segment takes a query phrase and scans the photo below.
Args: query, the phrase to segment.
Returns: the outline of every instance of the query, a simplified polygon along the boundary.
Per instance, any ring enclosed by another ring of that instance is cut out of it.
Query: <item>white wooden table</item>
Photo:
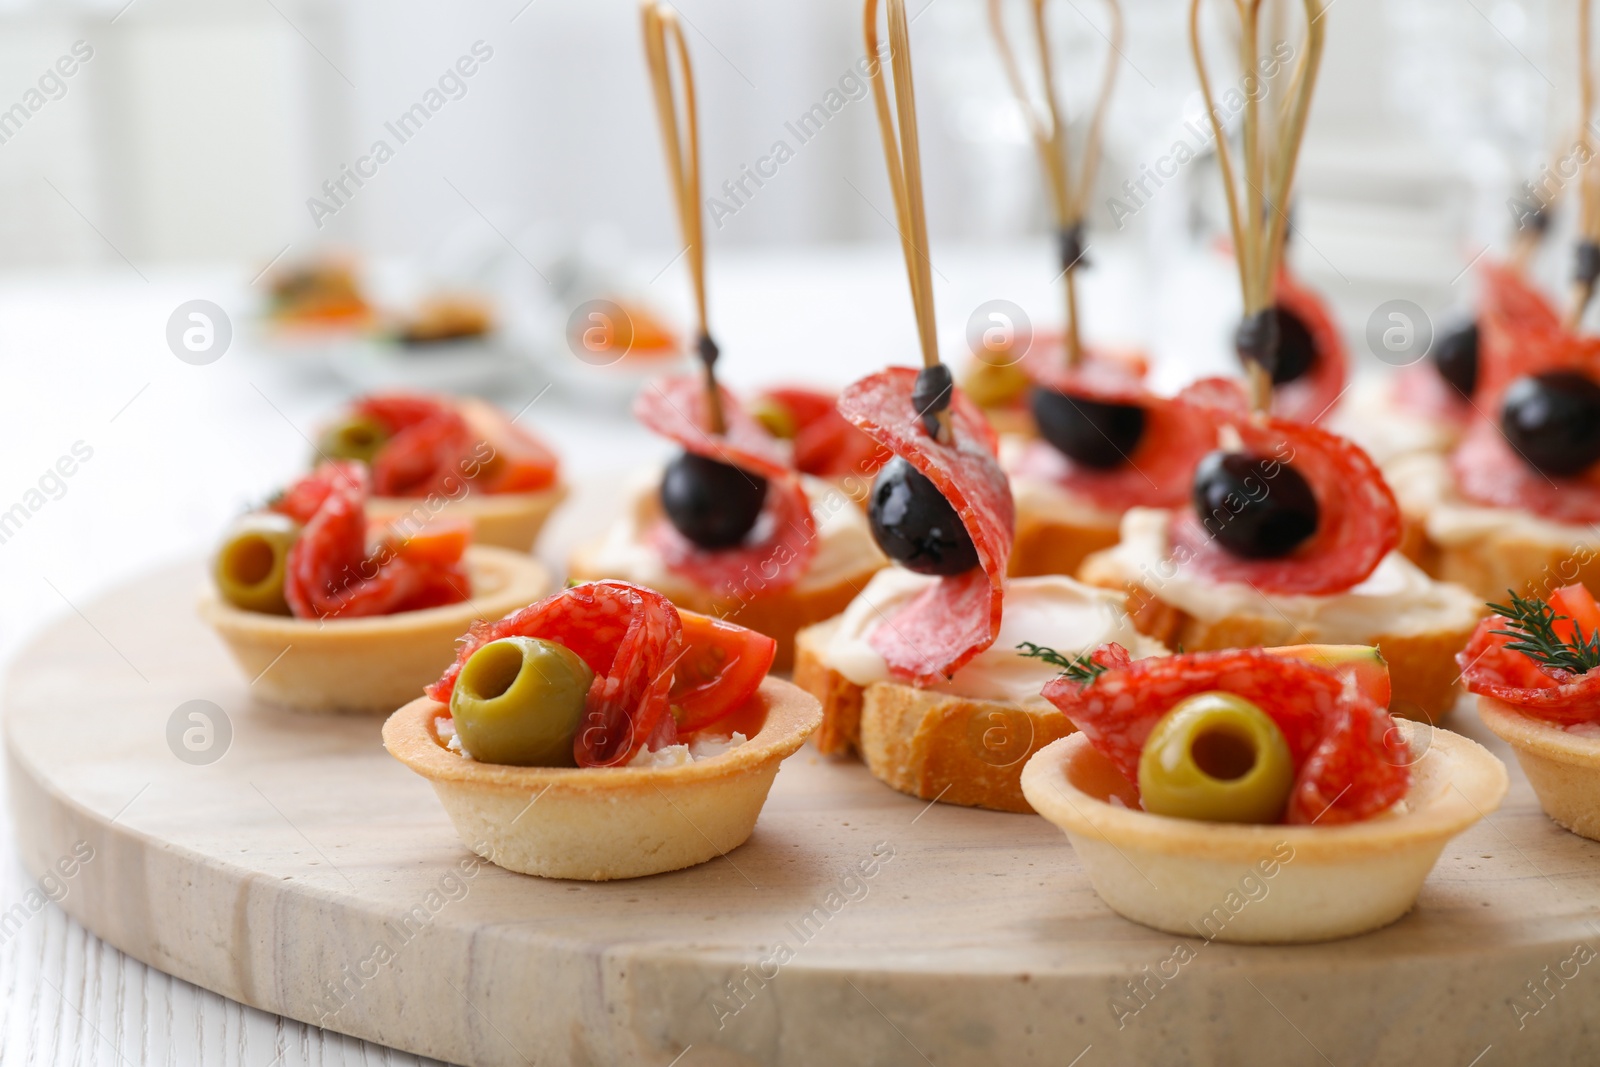
[[[302,469],[309,448],[303,436],[343,393],[334,382],[310,383],[250,349],[248,270],[220,269],[186,274],[37,276],[0,283],[0,331],[8,409],[0,429],[0,513],[23,501],[30,513],[0,544],[0,658],[9,664],[28,632],[163,561],[205,551],[228,518]],[[418,1059],[244,1007],[155,971],[108,947],[48,904],[31,911],[7,812],[0,819],[0,1064],[269,1066],[414,1063]],[[891,361],[914,362],[915,340],[898,248],[717,255],[711,262],[712,307],[728,381],[735,387],[773,381],[843,382]],[[1165,266],[1164,299],[1130,297],[1136,264],[1110,251],[1100,256],[1084,297],[1091,333],[1105,340],[1147,342],[1182,376],[1226,367],[1222,341],[1231,309],[1228,271],[1213,264]],[[1041,244],[999,249],[935,249],[940,327],[947,358],[960,359],[968,316],[985,299],[1009,298],[1046,323],[1057,319],[1048,248]],[[619,415],[599,416],[555,392],[535,403],[525,420],[558,442],[573,477],[594,477],[666,450]],[[235,345],[219,362],[198,368],[176,360],[164,341],[167,318],[178,305],[195,297],[216,301],[234,317]],[[50,479],[37,499],[28,492],[79,441],[93,452],[60,487]],[[545,546],[552,555],[595,516],[558,519]],[[542,387],[532,376],[501,402],[518,408]],[[683,301],[677,270],[659,282],[672,302]]]

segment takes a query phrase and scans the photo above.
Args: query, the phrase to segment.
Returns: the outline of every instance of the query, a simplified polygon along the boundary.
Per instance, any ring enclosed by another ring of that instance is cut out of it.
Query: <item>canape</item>
[[[1038,698],[1039,688],[1056,668],[1030,654],[1021,642],[1052,640],[1069,651],[1118,636],[1142,651],[1160,647],[1137,637],[1117,601],[1061,576],[1006,579],[1016,526],[1012,490],[996,456],[997,435],[980,409],[960,390],[937,355],[928,261],[911,235],[902,236],[924,360],[922,368],[890,367],[848,386],[837,399],[840,414],[894,456],[876,475],[868,501],[870,533],[895,567],[880,573],[838,618],[802,631],[797,640],[796,682],[821,700],[824,720],[815,743],[824,754],[858,752],[873,775],[897,790],[925,799],[1018,812],[1029,811],[1018,781],[1024,760],[1067,728]],[[914,234],[922,231],[922,206],[911,190],[918,185],[919,159],[895,146],[913,136],[904,126],[898,136],[888,118],[887,90],[881,70],[873,78],[897,207]],[[914,117],[902,0],[890,0],[891,58],[901,115],[909,125]],[[868,0],[866,21],[868,54],[878,54],[875,0]]]
[[[849,498],[826,482],[807,478],[794,469],[792,449],[769,432],[716,380],[720,351],[710,334],[707,313],[696,113],[692,71],[675,16],[648,4],[644,9],[646,50],[698,318],[697,350],[702,374],[657,380],[639,392],[633,410],[643,424],[683,449],[661,472],[650,471],[629,489],[622,514],[600,541],[576,548],[568,562],[569,575],[580,580],[615,578],[657,587],[680,607],[729,619],[773,637],[778,644],[774,669],[787,670],[792,663],[794,634],[804,626],[836,614],[885,562],[873,546],[862,516]],[[684,107],[676,100],[668,61],[670,42],[684,82]]]
[[[1010,478],[1017,511],[1017,534],[1009,569],[1012,575],[1076,574],[1086,558],[1119,542],[1122,516],[1132,507],[1174,508],[1185,503],[1194,466],[1216,445],[1216,425],[1205,411],[1178,399],[1156,396],[1143,386],[1143,362],[1084,352],[1075,364],[1062,363],[1057,352],[1028,357],[1023,364],[1033,383],[1028,399],[1036,435],[1004,437],[1000,449],[1001,463]]]
[[[300,481],[268,508],[245,517],[230,531],[213,564],[212,581],[200,600],[200,615],[217,631],[261,700],[301,710],[320,712],[387,712],[417,695],[454,658],[456,637],[475,620],[496,617],[547,592],[550,582],[545,568],[526,554],[469,545],[471,531],[461,523],[369,524],[365,513],[366,471],[360,464],[328,463]]]
[[[1556,590],[1545,599],[1507,595],[1508,604],[1490,606],[1497,613],[1482,622],[1472,640],[1458,657],[1468,690],[1476,695],[1481,721],[1512,747],[1546,814],[1558,824],[1583,837],[1600,841],[1600,669],[1600,607],[1587,587],[1577,583]]]
[[[1453,656],[1482,616],[1478,600],[1467,590],[1434,581],[1402,554],[1401,510],[1380,470],[1360,447],[1312,423],[1329,412],[1344,380],[1342,346],[1324,310],[1281,269],[1296,160],[1314,85],[1324,26],[1312,19],[1291,76],[1286,125],[1269,136],[1259,129],[1260,115],[1247,113],[1244,144],[1266,141],[1269,184],[1251,180],[1249,168],[1239,166],[1217,111],[1210,114],[1223,176],[1245,312],[1234,337],[1249,388],[1214,378],[1186,388],[1184,400],[1211,412],[1221,445],[1202,458],[1192,473],[1190,506],[1179,511],[1131,510],[1124,516],[1119,545],[1086,559],[1079,576],[1094,584],[1128,590],[1130,612],[1142,630],[1172,647],[1196,650],[1305,643],[1378,645],[1394,677],[1395,712],[1432,721],[1444,715],[1460,698]],[[1191,21],[1192,46],[1208,108],[1214,103],[1196,23]]]
[[[790,684],[766,676],[776,647],[771,638],[704,616],[681,612],[655,591],[615,581],[573,586],[468,634],[454,665],[420,698],[394,713],[383,728],[389,752],[432,784],[461,841],[501,867],[531,875],[599,881],[663,873],[706,862],[747,841],[782,760],[799,749],[821,719],[816,701]]]
[[[475,543],[528,552],[552,512],[566,496],[556,456],[541,440],[492,405],[479,400],[410,393],[373,393],[357,399],[318,433],[317,453],[323,459],[360,461],[369,467],[374,494],[367,506],[375,518],[424,526],[436,520],[465,520],[471,524]]]
[[[1231,446],[1209,454],[1195,472],[1194,506],[1179,512],[1133,508],[1124,517],[1119,545],[1086,560],[1080,576],[1088,583],[1126,590],[1128,610],[1141,630],[1171,647],[1195,650],[1308,643],[1377,645],[1388,662],[1395,681],[1395,713],[1435,722],[1459,700],[1454,654],[1471,634],[1483,612],[1478,598],[1460,586],[1432,579],[1400,551],[1399,509],[1379,470],[1357,446],[1315,427],[1217,409]]]
[[[1409,911],[1446,842],[1498,807],[1509,786],[1505,766],[1475,742],[1423,724],[1398,725],[1376,699],[1372,658],[1355,675],[1266,649],[1200,653],[1132,661],[1124,650],[1110,645],[1080,659],[1044,693],[1081,731],[1052,744],[1028,762],[1021,786],[1035,810],[1065,831],[1102,901],[1128,919],[1172,933],[1229,943],[1304,943],[1351,936],[1388,925]]]
[[[353,259],[344,256],[329,255],[321,258],[279,269],[270,276],[267,317],[274,329],[290,334],[361,333],[371,328],[377,319],[376,311],[364,295]]]
[[[1436,575],[1469,586],[1480,597],[1498,596],[1505,590],[1547,592],[1575,580],[1600,589],[1600,537],[1594,524],[1600,520],[1600,338],[1487,312],[1482,317],[1481,372],[1473,400],[1480,415],[1450,454],[1414,454],[1389,466],[1389,473],[1404,512],[1422,534],[1417,555]]]

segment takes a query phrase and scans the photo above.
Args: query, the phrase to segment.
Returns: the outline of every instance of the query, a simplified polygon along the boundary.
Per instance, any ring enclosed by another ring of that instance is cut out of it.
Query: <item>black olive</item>
[[[1583,374],[1570,371],[1557,371],[1519,378],[1507,389],[1501,410],[1501,427],[1506,440],[1532,467],[1548,475],[1563,476],[1578,474],[1600,460],[1600,386]]]
[[[1464,399],[1470,399],[1476,387],[1479,367],[1479,328],[1475,321],[1452,330],[1441,337],[1435,347],[1433,354],[1434,365],[1440,376]]]
[[[1298,315],[1279,305],[1274,308],[1277,327],[1277,343],[1263,362],[1270,372],[1273,385],[1280,385],[1297,380],[1306,374],[1316,361],[1317,353],[1308,325]]]
[[[1030,405],[1039,434],[1061,452],[1083,465],[1099,469],[1112,469],[1125,463],[1138,445],[1145,429],[1145,410],[1140,406],[1096,401],[1070,396],[1042,386],[1031,390]]]
[[[945,576],[964,573],[979,565],[976,547],[952,505],[936,486],[902,457],[896,457],[881,467],[871,490],[868,513],[874,539],[887,556],[916,573]]]
[[[703,548],[716,549],[732,547],[743,541],[758,520],[767,494],[767,481],[764,477],[718,461],[687,452],[667,465],[660,487],[660,502],[669,520],[684,537]]]
[[[1256,560],[1287,556],[1317,531],[1320,510],[1314,492],[1304,477],[1286,463],[1270,458],[1218,450],[1207,454],[1197,466],[1191,497],[1197,513],[1212,536],[1233,554]]]

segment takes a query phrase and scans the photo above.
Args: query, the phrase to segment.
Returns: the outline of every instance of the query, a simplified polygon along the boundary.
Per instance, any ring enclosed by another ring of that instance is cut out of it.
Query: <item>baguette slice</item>
[[[1455,489],[1446,456],[1414,455],[1396,461],[1386,471],[1401,507],[1407,534],[1401,548],[1431,576],[1467,587],[1483,599],[1500,602],[1508,590],[1543,596],[1575,581],[1600,594],[1600,533],[1590,526],[1555,522],[1529,514],[1474,504],[1463,499]]]
[[[895,682],[876,682],[862,688],[825,664],[821,656],[839,622],[833,619],[802,629],[796,637],[794,682],[822,703],[822,724],[813,739],[819,750],[830,755],[857,751],[875,777],[901,792],[924,799],[1011,812],[1033,811],[1021,792],[1020,776],[1027,759],[1048,744],[1073,732],[1072,723],[1042,699],[1037,705],[980,700],[924,690]]]
[[[1318,643],[1375,644],[1388,664],[1393,686],[1391,712],[1405,717],[1436,723],[1455,706],[1462,692],[1454,656],[1466,644],[1486,608],[1463,597],[1423,628],[1387,632],[1381,620],[1370,633],[1321,632],[1313,622],[1295,622],[1280,613],[1230,616],[1211,621],[1200,619],[1161,599],[1159,593],[1130,578],[1114,553],[1100,552],[1087,559],[1078,576],[1086,584],[1125,591],[1128,611],[1137,629],[1172,648],[1196,651]]]

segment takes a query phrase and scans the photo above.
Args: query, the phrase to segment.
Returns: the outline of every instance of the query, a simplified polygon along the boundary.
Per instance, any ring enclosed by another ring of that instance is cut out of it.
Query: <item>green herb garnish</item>
[[[1505,644],[1506,649],[1522,653],[1543,667],[1581,675],[1600,666],[1600,630],[1584,638],[1580,626],[1574,625],[1575,636],[1569,640],[1557,633],[1554,624],[1559,621],[1570,621],[1568,616],[1557,614],[1549,604],[1538,598],[1526,599],[1509,590],[1510,606],[1490,603],[1488,607],[1497,614],[1504,617],[1511,629],[1490,631],[1495,634],[1518,639]]]
[[[1085,653],[1072,657],[1067,657],[1053,649],[1028,642],[1022,642],[1017,647],[1024,658],[1038,659],[1060,668],[1067,677],[1084,684],[1092,684],[1099,676],[1107,671],[1107,667],[1094,661],[1091,653]]]

